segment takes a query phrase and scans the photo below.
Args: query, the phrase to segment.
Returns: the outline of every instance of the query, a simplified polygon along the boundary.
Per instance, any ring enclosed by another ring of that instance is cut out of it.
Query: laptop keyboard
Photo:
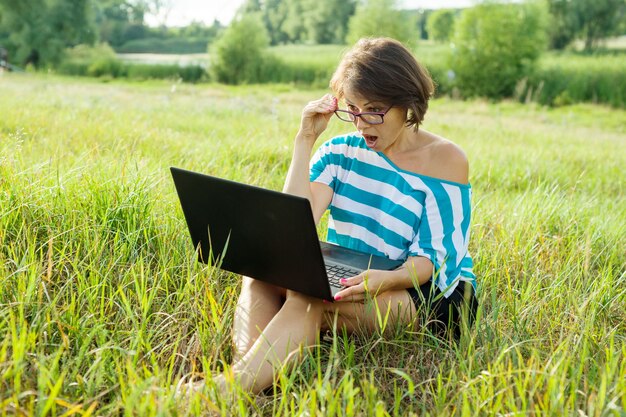
[[[338,281],[342,278],[349,278],[359,274],[361,271],[347,267],[339,265],[333,264],[326,264],[326,270],[330,284],[335,287],[340,288],[344,286]]]

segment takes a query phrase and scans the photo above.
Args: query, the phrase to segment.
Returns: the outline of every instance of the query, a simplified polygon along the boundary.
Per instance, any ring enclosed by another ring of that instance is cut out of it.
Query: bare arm
[[[325,129],[337,106],[337,102],[335,98],[328,94],[320,99],[308,103],[303,110],[300,127],[295,139],[294,149],[291,163],[287,175],[283,191],[287,193],[307,198],[311,203],[315,220],[317,224],[329,204],[333,193],[331,188],[323,184],[311,183],[309,179],[309,161],[315,142]]]
[[[371,270],[364,271],[360,274],[340,281],[347,287],[335,295],[335,300],[350,301],[359,301],[364,299],[368,293],[374,295],[387,291],[406,289],[420,286],[427,282],[433,274],[433,264],[428,258],[416,256],[414,257],[409,257],[405,263],[399,268],[393,271]]]

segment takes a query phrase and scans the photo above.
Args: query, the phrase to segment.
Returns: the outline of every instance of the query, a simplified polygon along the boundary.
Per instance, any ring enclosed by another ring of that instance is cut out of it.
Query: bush
[[[265,61],[272,58],[267,58],[267,49],[270,43],[269,36],[260,16],[253,14],[247,14],[232,23],[223,34],[213,45],[211,53],[211,71],[216,81],[229,84],[252,83],[260,82],[264,64],[276,65]]]
[[[87,76],[97,77],[110,76],[114,78],[122,77],[126,75],[126,69],[124,65],[121,61],[116,58],[103,57],[97,59],[88,66],[87,71]]]
[[[544,10],[534,3],[522,4],[508,4],[486,3],[464,10],[458,22],[454,40],[456,48],[453,52],[451,66],[455,74],[455,85],[464,97],[481,96],[492,98],[512,97],[518,81],[531,75],[533,66],[545,45],[544,32]]]
[[[110,72],[113,67],[119,70],[118,65],[122,65],[117,60],[116,55],[112,48],[106,43],[102,43],[94,46],[84,45],[78,45],[72,48],[68,48],[65,52],[63,61],[55,68],[58,72],[66,75],[79,76],[98,76],[105,71],[107,67]]]
[[[67,49],[64,60],[57,66],[56,70],[60,73],[67,75],[101,77],[105,76],[114,78],[126,76],[126,69],[124,64],[119,60],[111,47],[108,44],[104,43],[93,46],[85,45],[78,45],[72,48]]]

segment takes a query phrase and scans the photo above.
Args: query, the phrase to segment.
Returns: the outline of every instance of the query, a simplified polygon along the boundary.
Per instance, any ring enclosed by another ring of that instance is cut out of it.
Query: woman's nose
[[[366,127],[371,126],[365,121],[364,121],[362,117],[358,116],[357,115],[355,122],[357,129],[360,129],[361,126]]]

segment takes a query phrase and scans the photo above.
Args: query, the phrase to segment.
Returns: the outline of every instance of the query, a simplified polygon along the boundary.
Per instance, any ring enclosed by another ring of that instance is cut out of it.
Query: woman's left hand
[[[378,294],[394,288],[393,286],[394,280],[394,274],[396,271],[370,270],[366,270],[360,274],[350,278],[341,279],[341,284],[347,286],[335,295],[335,301],[348,301],[352,302],[357,301],[362,301],[369,297],[374,297]]]

